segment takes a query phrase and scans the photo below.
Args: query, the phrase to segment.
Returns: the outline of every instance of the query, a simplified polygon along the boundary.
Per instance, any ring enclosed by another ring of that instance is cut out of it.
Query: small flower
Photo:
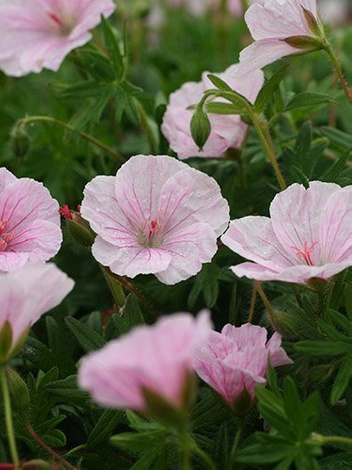
[[[335,184],[316,181],[310,183],[309,189],[305,189],[302,185],[294,184],[276,196],[270,206],[270,217],[251,216],[231,221],[229,229],[222,238],[222,242],[235,252],[252,261],[240,264],[231,268],[236,275],[263,281],[272,280],[299,283],[305,283],[314,278],[327,279],[352,265],[352,185],[342,188]]]
[[[13,76],[22,76],[32,72],[39,72],[44,68],[57,71],[65,57],[72,50],[86,43],[91,39],[91,35],[88,31],[99,23],[101,15],[108,16],[114,11],[115,6],[112,0],[48,0],[44,2],[40,0],[12,0],[8,2],[2,2],[0,6],[0,28],[2,36],[0,50],[0,68],[7,74]]]
[[[240,62],[242,66],[241,73],[247,74],[257,69],[265,66],[285,56],[307,52],[321,48],[321,43],[322,27],[318,18],[316,0],[265,0],[261,2],[257,2],[250,6],[245,15],[245,20],[252,36],[255,40],[255,42],[243,50],[240,55]]]
[[[85,188],[81,211],[82,217],[90,223],[92,229],[97,235],[92,248],[93,255],[99,263],[110,268],[116,274],[133,278],[139,274],[154,273],[160,281],[166,284],[173,284],[190,277],[200,271],[203,263],[209,262],[217,250],[216,238],[226,229],[229,218],[229,210],[227,202],[221,195],[219,186],[214,179],[173,158],[165,156],[147,156],[139,155],[131,158],[119,170],[115,176],[97,176]]]
[[[0,283],[1,287],[0,292],[0,338],[4,340],[3,335],[10,334],[10,340],[8,343],[8,349],[3,357],[4,351],[2,347],[0,362],[6,362],[11,356],[18,343],[22,341],[26,335],[30,327],[46,312],[57,306],[72,289],[74,284],[72,280],[58,268],[54,264],[48,263],[28,263],[27,265],[9,273],[4,273],[0,274]],[[11,333],[8,333],[10,328]]]
[[[247,323],[240,327],[236,327],[229,324],[225,325],[220,334],[213,331],[201,348],[196,353],[195,370],[200,377],[204,381],[220,394],[225,401],[236,414],[240,415],[245,414],[255,398],[254,389],[257,385],[266,385],[265,375],[268,365],[268,357],[273,367],[291,363],[291,360],[281,346],[281,336],[275,332],[268,342],[267,339],[267,329]],[[248,403],[240,400],[245,393],[248,397]],[[243,409],[240,409],[242,403]]]
[[[199,103],[205,91],[215,87],[207,77],[208,72],[204,72],[202,76],[202,82],[186,82],[180,89],[170,95],[170,101],[165,114],[161,129],[170,144],[171,149],[175,151],[180,159],[197,156],[204,157],[222,157],[228,149],[240,147],[246,134],[248,127],[238,115],[232,115],[208,114],[211,125],[211,132],[202,150],[199,150],[191,135],[190,125],[194,110],[189,108]],[[249,101],[254,102],[263,84],[264,77],[262,71],[257,70],[245,79],[238,77],[241,67],[237,64],[230,66],[224,73],[215,74],[228,84],[234,90],[246,97]],[[217,102],[225,100],[217,100]]]
[[[80,387],[89,391],[96,402],[104,406],[116,408],[128,408],[148,413],[148,406],[145,396],[145,392],[150,392],[159,396],[175,408],[182,408],[185,400],[184,392],[192,369],[196,350],[207,338],[211,331],[211,324],[208,312],[202,311],[196,319],[189,313],[180,313],[160,318],[155,325],[136,327],[133,331],[118,339],[111,342],[99,351],[93,353],[82,359],[79,371],[78,382]]]
[[[18,179],[5,168],[0,168],[0,271],[7,272],[24,265],[29,261],[46,261],[56,254],[60,248],[62,241],[62,233],[60,227],[59,205],[56,200],[52,198],[49,192],[40,182],[27,178]]]

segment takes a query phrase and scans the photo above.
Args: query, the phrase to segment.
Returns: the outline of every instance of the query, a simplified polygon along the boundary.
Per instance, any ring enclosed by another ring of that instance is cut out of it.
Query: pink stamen
[[[9,232],[5,234],[4,235],[4,231],[9,222],[6,221],[0,221],[0,252],[4,252],[7,247],[9,242],[13,239],[14,235],[14,230],[12,230]]]
[[[308,244],[308,241],[304,241],[303,249],[293,246],[290,248],[295,251],[297,256],[304,261],[307,265],[312,266],[313,266],[313,262],[311,256],[315,246],[316,246],[318,242],[317,241],[312,243],[310,247]]]
[[[68,219],[72,219],[73,218],[70,210],[68,205],[66,204],[64,204],[59,210],[60,215],[61,215]]]
[[[62,21],[59,16],[53,13],[48,13],[48,15],[51,19],[53,21],[59,26],[61,27],[59,28],[63,28],[64,27],[64,23]]]

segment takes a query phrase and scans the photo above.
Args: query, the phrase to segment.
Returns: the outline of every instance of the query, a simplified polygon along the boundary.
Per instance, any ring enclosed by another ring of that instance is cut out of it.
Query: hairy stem
[[[14,470],[20,470],[20,462],[17,449],[14,429],[12,417],[12,413],[10,395],[6,376],[5,372],[5,368],[1,366],[0,369],[0,376],[1,388],[3,396],[4,407],[6,428],[9,445],[11,456],[14,466]]]
[[[349,88],[344,76],[341,66],[337,57],[330,43],[327,42],[324,48],[325,52],[326,51],[330,58],[332,62],[338,78],[341,84],[345,94],[350,104],[351,102],[352,105],[352,90]]]
[[[57,119],[47,116],[31,116],[21,119],[18,123],[18,125],[27,125],[31,123],[38,122],[48,122],[54,124],[71,132],[78,135],[89,142],[102,150],[111,157],[113,157],[114,161],[118,161],[121,163],[125,163],[125,158],[102,142],[89,134],[75,129],[66,123]]]
[[[266,295],[259,281],[255,281],[256,289],[262,300],[264,305],[268,312],[270,319],[270,321],[274,329],[277,327],[275,319],[275,315],[269,300]]]

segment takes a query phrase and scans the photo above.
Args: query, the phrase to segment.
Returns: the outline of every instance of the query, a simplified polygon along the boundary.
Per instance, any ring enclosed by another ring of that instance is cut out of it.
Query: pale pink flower
[[[206,339],[211,332],[211,324],[208,312],[202,311],[196,319],[189,313],[179,313],[161,318],[152,326],[139,326],[121,338],[112,341],[99,351],[92,353],[83,359],[79,370],[78,381],[80,387],[90,392],[94,401],[104,406],[116,408],[128,408],[144,412],[148,411],[144,396],[144,389],[159,395],[176,408],[182,407],[186,383],[192,371],[195,356],[195,352]]]
[[[240,62],[242,66],[241,73],[246,74],[271,63],[285,56],[301,53],[307,51],[286,42],[287,39],[297,37],[309,39],[316,38],[316,34],[312,31],[305,15],[305,8],[319,23],[316,0],[265,0],[261,3],[257,2],[250,6],[245,15],[245,20],[252,36],[255,40],[255,42],[243,50],[240,55]],[[316,49],[313,44],[311,50]]]
[[[180,159],[196,156],[205,157],[222,157],[229,148],[237,148],[241,146],[249,126],[244,123],[238,115],[230,115],[208,114],[211,124],[211,132],[202,150],[199,150],[191,135],[190,125],[194,110],[188,108],[199,103],[205,91],[215,87],[207,77],[210,72],[203,72],[201,82],[187,82],[178,90],[170,95],[169,105],[164,116],[161,130],[170,143],[171,149],[175,151]],[[254,102],[263,84],[264,78],[262,71],[257,70],[245,79],[238,77],[241,68],[239,64],[230,66],[224,73],[214,74],[224,81],[234,90],[247,98],[250,102]]]
[[[231,268],[236,275],[263,281],[273,280],[300,283],[304,283],[313,278],[327,279],[352,265],[352,186],[342,188],[334,183],[311,182],[308,191],[302,185],[294,184],[276,196],[270,206],[270,217],[251,216],[231,221],[229,229],[222,238],[222,242],[235,252],[252,261],[240,264]]]
[[[40,183],[32,179],[26,178],[17,179],[11,172],[4,168],[0,168],[0,271],[7,272],[24,265],[29,261],[45,261],[54,256],[60,248],[62,241],[62,233],[60,227],[59,205],[57,201],[52,198],[48,190]]]
[[[195,370],[200,377],[204,381],[220,394],[231,408],[236,407],[235,401],[245,389],[250,395],[253,401],[255,397],[254,388],[258,385],[266,385],[265,375],[268,365],[268,357],[273,367],[292,363],[281,345],[281,336],[275,332],[268,342],[267,339],[267,329],[247,323],[240,327],[236,327],[229,324],[225,325],[220,334],[213,331],[207,340],[197,352],[195,363]],[[241,413],[247,410],[235,410]]]
[[[137,275],[154,273],[162,283],[173,284],[190,277],[200,271],[202,264],[210,261],[217,249],[216,239],[227,228],[229,217],[228,203],[221,195],[219,186],[214,179],[171,157],[165,156],[146,156],[140,155],[131,158],[119,170],[115,176],[97,176],[85,188],[81,211],[82,217],[90,223],[92,229],[97,235],[92,248],[93,255],[99,263],[110,268],[112,272],[133,278]]]
[[[69,277],[53,264],[49,263],[28,263],[27,265],[9,273],[4,273],[0,274],[0,332],[6,322],[10,325],[12,333],[12,341],[8,353],[10,356],[18,341],[37,320],[46,312],[50,310],[59,304],[73,288],[74,283]]]
[[[13,76],[22,76],[32,72],[39,72],[44,68],[57,71],[65,57],[72,50],[88,42],[91,38],[89,31],[99,23],[102,15],[108,16],[114,11],[115,7],[113,0],[0,0],[0,29],[1,33],[0,56],[0,68],[7,74]]]

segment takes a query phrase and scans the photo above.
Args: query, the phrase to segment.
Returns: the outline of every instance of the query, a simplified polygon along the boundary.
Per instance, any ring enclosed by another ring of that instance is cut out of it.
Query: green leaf
[[[67,326],[73,334],[78,342],[84,350],[86,352],[90,352],[102,348],[106,343],[105,339],[100,335],[86,325],[82,322],[72,317],[65,318],[65,322]]]
[[[295,346],[296,350],[300,352],[314,356],[322,357],[327,356],[335,356],[343,354],[347,352],[350,346],[346,343],[334,341],[329,342],[327,341],[314,341],[308,340],[299,342]]]
[[[348,354],[345,358],[342,363],[339,370],[334,382],[331,393],[331,405],[335,405],[341,397],[349,384],[352,377],[352,354]]]
[[[328,171],[323,174],[320,178],[321,181],[326,182],[335,182],[338,177],[345,169],[346,163],[349,159],[351,152],[352,151],[348,150],[332,165]]]
[[[104,37],[105,44],[115,72],[117,77],[121,77],[123,73],[124,69],[123,58],[120,49],[119,43],[115,36],[115,35],[107,19],[102,15],[101,18],[101,24]]]
[[[329,127],[321,127],[320,132],[336,145],[344,149],[351,149],[352,147],[352,135],[349,133],[344,132],[340,130]]]
[[[311,107],[322,105],[333,103],[338,103],[332,99],[329,95],[321,93],[303,92],[296,95],[287,105],[285,111],[302,108]]]
[[[324,458],[319,461],[321,470],[345,470],[352,467],[352,453],[343,452],[334,454]]]
[[[272,100],[275,92],[278,88],[287,71],[288,65],[286,65],[279,70],[267,81],[266,81],[264,85],[260,91],[256,99],[254,107],[256,112],[260,113],[264,112]]]
[[[232,91],[232,88],[225,82],[220,78],[217,76],[212,74],[208,74],[207,76],[210,81],[215,85],[215,87],[221,90],[230,91]]]
[[[62,380],[53,381],[45,386],[45,390],[50,393],[60,397],[73,399],[74,400],[79,399],[83,399],[85,400],[89,398],[89,394],[86,392],[78,388],[77,383],[77,375],[71,375]]]
[[[216,102],[212,102],[206,103],[205,107],[207,112],[210,114],[231,115],[237,115],[242,114],[244,110],[243,105],[239,104],[235,104]]]
[[[159,442],[165,438],[165,430],[163,429],[161,430],[150,431],[142,432],[129,432],[121,433],[117,435],[113,436],[109,439],[110,444],[123,450],[128,451],[135,453],[142,452],[148,450],[152,447],[154,443]]]
[[[87,442],[87,447],[91,448],[95,447],[99,445],[108,439],[115,428],[120,422],[124,416],[124,412],[121,410],[116,410],[106,409],[101,415],[99,419],[89,435]]]

